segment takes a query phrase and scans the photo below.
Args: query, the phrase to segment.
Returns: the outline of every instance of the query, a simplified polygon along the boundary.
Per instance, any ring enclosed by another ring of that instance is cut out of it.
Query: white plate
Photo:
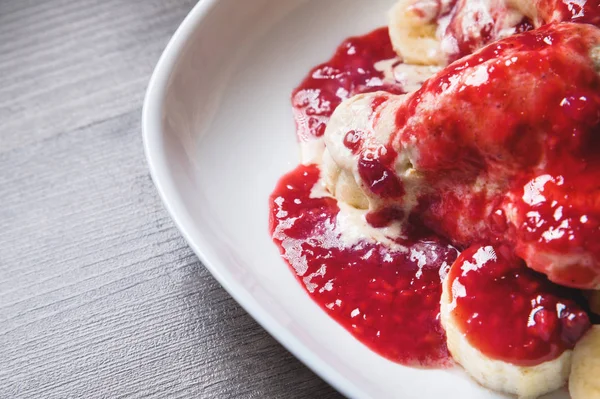
[[[481,388],[459,370],[418,370],[392,363],[366,348],[329,317],[309,298],[281,258],[268,233],[268,197],[281,175],[295,167],[299,160],[290,102],[291,91],[313,66],[330,58],[338,44],[346,37],[365,33],[386,23],[386,12],[394,0],[203,0],[196,6],[177,31],[160,60],[150,83],[144,106],[143,129],[146,153],[154,181],[167,208],[184,236],[202,261],[223,286],[257,321],[298,358],[345,395],[354,398],[504,398]],[[567,397],[562,393],[552,396],[557,399]]]

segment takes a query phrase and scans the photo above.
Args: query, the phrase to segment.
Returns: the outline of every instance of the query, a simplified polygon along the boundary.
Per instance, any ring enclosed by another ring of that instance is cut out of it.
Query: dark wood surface
[[[0,398],[336,398],[341,397],[279,345],[239,307],[207,272],[177,231],[160,202],[149,175],[142,149],[140,121],[143,96],[151,72],[168,39],[195,2],[190,0],[0,0],[0,263]]]

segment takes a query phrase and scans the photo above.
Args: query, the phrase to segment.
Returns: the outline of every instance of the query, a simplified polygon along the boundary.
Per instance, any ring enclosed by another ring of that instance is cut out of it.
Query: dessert
[[[270,234],[308,293],[322,308],[362,342],[388,359],[412,366],[448,367],[457,362],[484,387],[525,397],[536,397],[565,385],[569,373],[578,396],[591,394],[590,375],[575,365],[591,361],[580,353],[597,339],[581,339],[594,321],[600,282],[600,40],[598,2],[443,0],[400,0],[390,13],[390,26],[343,42],[331,60],[314,68],[292,95],[303,164],[282,178],[271,197]]]

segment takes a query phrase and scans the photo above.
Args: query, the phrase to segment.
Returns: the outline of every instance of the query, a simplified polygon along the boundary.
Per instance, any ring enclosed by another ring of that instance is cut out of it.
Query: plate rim
[[[279,343],[322,379],[345,396],[353,398],[371,398],[368,394],[356,386],[353,382],[324,361],[297,338],[269,313],[252,295],[243,285],[228,278],[222,273],[201,247],[210,245],[205,242],[198,244],[199,238],[192,238],[190,219],[185,216],[185,207],[177,196],[177,192],[168,171],[168,160],[162,151],[161,138],[164,134],[162,127],[163,123],[163,113],[166,94],[173,70],[189,38],[197,27],[217,4],[220,0],[200,0],[187,15],[176,30],[163,51],[153,71],[147,87],[143,103],[141,126],[144,151],[151,177],[163,204],[180,233],[204,266],[226,291],[251,317]]]

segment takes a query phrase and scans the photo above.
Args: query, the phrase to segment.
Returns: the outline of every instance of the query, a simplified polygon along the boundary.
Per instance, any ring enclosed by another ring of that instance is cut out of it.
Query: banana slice
[[[577,344],[573,352],[572,367],[569,382],[569,389],[572,399],[600,399],[600,325],[594,325]]]
[[[357,95],[342,102],[335,110],[327,126],[324,136],[326,148],[321,169],[325,185],[329,192],[339,200],[360,209],[375,208],[379,198],[370,192],[363,181],[358,171],[359,155],[366,150],[374,152],[378,149],[387,145],[391,135],[396,129],[395,122],[395,111],[404,100],[405,95],[395,95],[384,92],[374,92]],[[400,175],[405,172],[405,159],[399,155],[394,172]]]
[[[510,363],[490,358],[469,343],[464,333],[459,328],[449,308],[452,296],[450,287],[444,284],[441,306],[441,318],[442,324],[446,331],[448,348],[454,359],[460,365],[481,385],[492,390],[515,395],[522,399],[533,399],[558,389],[565,385],[568,377],[571,364],[572,351],[565,351],[557,359],[534,366],[526,367],[514,365]],[[580,398],[592,399],[582,395]]]
[[[368,199],[360,187],[359,187],[351,170],[347,169],[342,169],[335,161],[327,148],[324,153],[321,168],[326,187],[330,194],[349,205],[358,209],[368,209],[369,205]]]
[[[389,12],[389,27],[390,37],[395,51],[401,56],[405,63],[421,65],[445,65],[447,62],[447,56],[441,51],[440,42],[436,36],[437,23],[434,18],[427,12],[428,8],[435,7],[435,3],[430,5],[431,2],[415,0],[399,0]],[[415,6],[419,2],[419,9]]]
[[[512,329],[520,327],[510,324],[522,318],[523,313],[515,314],[512,319],[508,313],[499,312],[500,307],[510,307],[512,302],[519,301],[528,298],[516,296],[509,290],[502,288],[498,292],[507,292],[507,297],[496,298],[499,305],[489,309],[491,317],[481,319],[481,312],[473,313],[473,297],[488,304],[490,297],[481,297],[477,290],[473,291],[472,283],[482,287],[493,295],[497,293],[497,284],[520,285],[523,281],[514,280],[512,276],[522,275],[520,271],[513,273],[508,269],[503,269],[503,260],[492,246],[472,247],[466,250],[452,266],[443,284],[441,303],[441,322],[446,331],[448,348],[455,361],[459,364],[478,382],[486,388],[528,399],[536,398],[558,389],[566,384],[571,368],[572,350],[565,350],[555,359],[536,364],[524,366],[489,356],[472,343],[479,325],[501,329],[500,334],[511,334]],[[546,331],[551,334],[563,335],[566,331],[559,321]],[[600,333],[598,338],[597,361],[597,369],[591,375],[600,376]],[[539,307],[532,309],[527,326],[531,323],[535,326]],[[494,348],[503,347],[506,343],[495,342],[499,334],[490,334],[489,339],[494,340]],[[576,310],[571,308],[569,302],[558,301],[557,308]],[[484,278],[469,279],[469,273],[484,273]],[[592,399],[592,397],[583,395],[578,398]],[[564,318],[573,315],[573,321],[578,317],[572,313]],[[553,307],[549,305],[546,311],[550,312]],[[499,324],[492,324],[499,318]],[[536,345],[534,342],[526,345]]]

